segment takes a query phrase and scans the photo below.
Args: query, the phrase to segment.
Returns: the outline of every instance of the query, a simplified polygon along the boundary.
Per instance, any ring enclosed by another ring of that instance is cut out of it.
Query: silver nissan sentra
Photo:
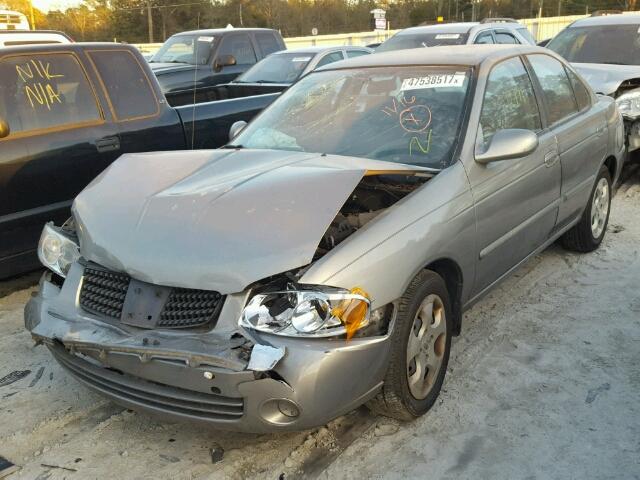
[[[300,80],[248,125],[235,124],[230,144],[219,150],[124,154],[75,199],[72,218],[63,226],[45,225],[39,245],[39,258],[49,269],[25,311],[25,324],[35,340],[46,345],[60,364],[85,385],[126,406],[177,419],[193,420],[227,429],[258,432],[299,429],[320,425],[365,403],[381,414],[405,420],[424,414],[434,404],[445,378],[452,337],[461,333],[461,313],[521,264],[559,238],[571,251],[588,252],[598,248],[606,232],[612,188],[619,175],[625,151],[622,119],[611,97],[597,97],[567,63],[549,50],[520,46],[463,46],[397,51],[335,63]]]

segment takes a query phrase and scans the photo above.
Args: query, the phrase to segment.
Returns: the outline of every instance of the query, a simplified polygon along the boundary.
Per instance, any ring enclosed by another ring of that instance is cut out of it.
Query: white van
[[[11,31],[0,30],[0,48],[16,46],[43,44],[49,44],[70,43],[74,42],[71,38],[62,32],[56,31],[36,30],[38,31],[25,31],[9,30]]]
[[[20,12],[5,10],[0,10],[0,30],[30,30],[30,26],[26,16]]]

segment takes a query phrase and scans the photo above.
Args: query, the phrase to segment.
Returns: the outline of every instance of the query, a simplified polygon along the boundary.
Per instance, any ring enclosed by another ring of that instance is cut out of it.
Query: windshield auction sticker
[[[292,62],[305,62],[309,61],[311,57],[294,57],[292,60]]]
[[[453,33],[449,34],[437,34],[435,37],[435,39],[456,39],[460,38],[460,34],[458,33]]]
[[[403,91],[410,90],[434,88],[455,87],[463,87],[466,76],[465,72],[457,72],[454,74],[435,74],[421,77],[409,78],[403,80],[400,90]]]

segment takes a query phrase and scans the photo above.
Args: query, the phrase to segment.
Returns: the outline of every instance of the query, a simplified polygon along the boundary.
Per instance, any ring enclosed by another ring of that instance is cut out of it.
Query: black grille
[[[224,297],[218,292],[214,291],[178,288],[173,288],[170,293],[154,326],[158,328],[190,328],[203,326],[217,319],[224,302]],[[100,267],[85,266],[84,278],[80,294],[80,305],[85,311],[100,316],[106,316],[117,320],[121,318],[124,304],[131,278],[125,274],[110,271]]]
[[[90,267],[85,267],[84,278],[80,295],[80,304],[84,310],[97,315],[104,315],[111,318],[120,319],[124,302],[129,284],[130,280],[128,275]]]
[[[71,355],[62,347],[53,346],[49,348],[59,363],[79,380],[91,388],[117,401],[126,402],[127,405],[140,407],[163,413],[170,413],[192,419],[215,421],[233,421],[242,419],[244,408],[244,403],[242,398],[229,397],[218,394],[208,394],[148,381],[124,373],[120,374],[95,365],[75,355]]]
[[[160,318],[156,324],[158,327],[173,328],[184,328],[204,325],[210,321],[217,314],[219,309],[222,305],[221,296],[218,292],[212,291],[197,290],[178,288],[174,288],[168,298],[160,315]]]

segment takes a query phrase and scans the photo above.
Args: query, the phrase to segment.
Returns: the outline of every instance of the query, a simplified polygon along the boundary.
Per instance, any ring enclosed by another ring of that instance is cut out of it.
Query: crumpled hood
[[[224,294],[242,291],[251,283],[310,263],[322,236],[341,207],[368,170],[387,171],[403,171],[430,170],[406,165],[350,157],[264,150],[202,150],[196,151],[124,154],[78,195],[73,206],[83,257],[111,269],[126,272],[136,279],[162,285],[215,290]]]
[[[587,63],[572,63],[572,65],[590,85],[596,93],[599,93],[612,96],[617,90],[622,82],[636,78],[640,78],[640,66],[628,65],[595,64]]]
[[[152,70],[156,75],[165,73],[169,73],[187,71],[193,71],[196,66],[184,63],[170,63],[148,62]]]

